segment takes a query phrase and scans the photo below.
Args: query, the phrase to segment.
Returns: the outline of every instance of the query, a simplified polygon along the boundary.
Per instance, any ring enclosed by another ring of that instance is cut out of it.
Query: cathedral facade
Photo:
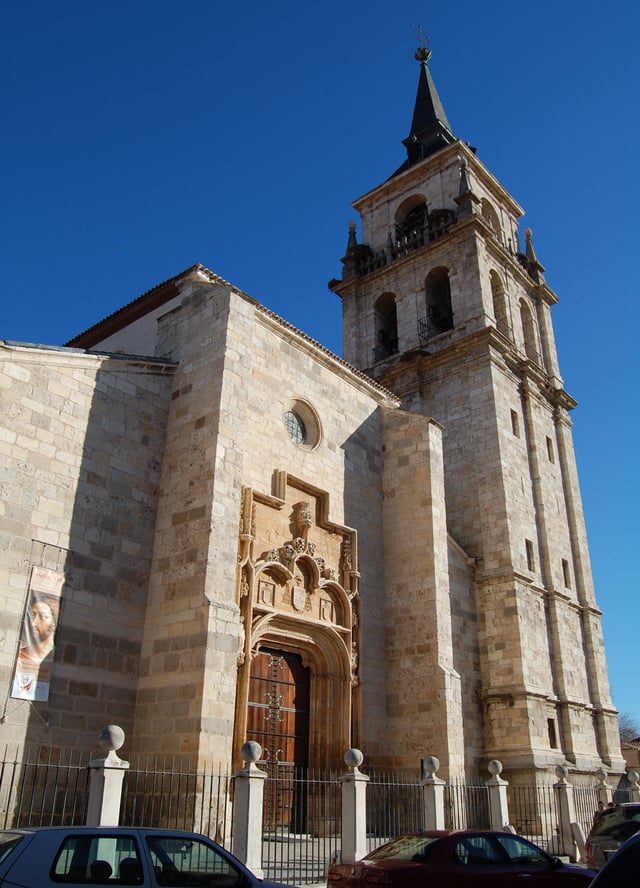
[[[557,297],[547,284],[529,231],[517,231],[523,211],[469,147],[454,136],[430,76],[427,49],[418,50],[419,87],[403,164],[391,177],[355,202],[362,230],[351,224],[340,278],[329,283],[343,304],[343,360],[201,265],[188,268],[60,347],[3,342],[1,350],[3,511],[0,517],[3,632],[0,666],[6,691],[0,737],[4,742],[87,748],[105,724],[120,723],[127,736],[127,753],[175,754],[232,767],[246,738],[263,746],[264,764],[339,769],[345,749],[357,745],[371,765],[410,770],[429,754],[441,759],[441,776],[475,777],[495,758],[521,783],[548,779],[559,763],[581,772],[624,770],[591,574],[569,415],[576,402],[563,389],[550,316]],[[44,617],[56,643],[45,644]]]

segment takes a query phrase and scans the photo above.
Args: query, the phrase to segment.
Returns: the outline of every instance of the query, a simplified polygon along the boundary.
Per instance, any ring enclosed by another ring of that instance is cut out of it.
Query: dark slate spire
[[[415,53],[415,58],[420,64],[419,81],[410,133],[403,143],[407,150],[407,161],[398,169],[394,175],[410,167],[439,150],[441,148],[456,141],[429,70],[428,63],[431,53],[427,46],[421,45]]]

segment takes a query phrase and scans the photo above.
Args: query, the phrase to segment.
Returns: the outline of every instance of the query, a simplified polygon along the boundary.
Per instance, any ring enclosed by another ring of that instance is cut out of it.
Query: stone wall
[[[92,747],[102,726],[116,719],[128,732],[133,728],[139,655],[144,621],[159,478],[162,464],[168,398],[174,367],[167,364],[86,355],[72,350],[5,346],[0,349],[2,508],[0,519],[0,572],[2,635],[0,662],[3,686],[10,690],[31,566],[35,564],[65,572],[66,578],[57,629],[55,657],[48,701],[34,702],[7,697],[0,734],[3,742],[24,742],[61,747]]]

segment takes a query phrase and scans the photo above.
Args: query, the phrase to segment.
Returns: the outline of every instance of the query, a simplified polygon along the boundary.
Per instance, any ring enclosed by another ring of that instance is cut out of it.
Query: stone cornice
[[[166,375],[174,375],[177,366],[175,362],[166,359],[143,356],[128,355],[63,347],[54,347],[0,340],[0,349],[19,354],[21,362],[33,364],[49,363],[77,368],[81,367],[95,370],[97,366],[112,372],[133,372]]]

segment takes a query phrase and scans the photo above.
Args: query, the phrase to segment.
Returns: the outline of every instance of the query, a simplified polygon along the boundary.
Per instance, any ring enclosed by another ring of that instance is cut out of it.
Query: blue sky
[[[605,5],[585,0],[425,3],[372,0],[224,4],[199,0],[92,3],[27,1],[5,5],[0,20],[0,58],[3,125],[0,239],[0,338],[59,345],[150,288],[196,262],[204,264],[336,352],[341,352],[340,303],[326,285],[339,272],[353,210],[349,202],[384,180],[405,157],[401,140],[408,134],[418,76],[414,24],[422,24],[433,52],[430,67],[454,133],[478,148],[479,157],[523,207],[547,281],[561,298],[553,313],[564,387],[580,404],[573,414],[574,432],[598,603],[602,607],[613,701],[640,724],[640,690],[629,650],[636,640],[639,615],[636,560],[639,433],[637,370],[638,277],[631,258],[639,251],[637,48],[640,12],[633,0]]]

